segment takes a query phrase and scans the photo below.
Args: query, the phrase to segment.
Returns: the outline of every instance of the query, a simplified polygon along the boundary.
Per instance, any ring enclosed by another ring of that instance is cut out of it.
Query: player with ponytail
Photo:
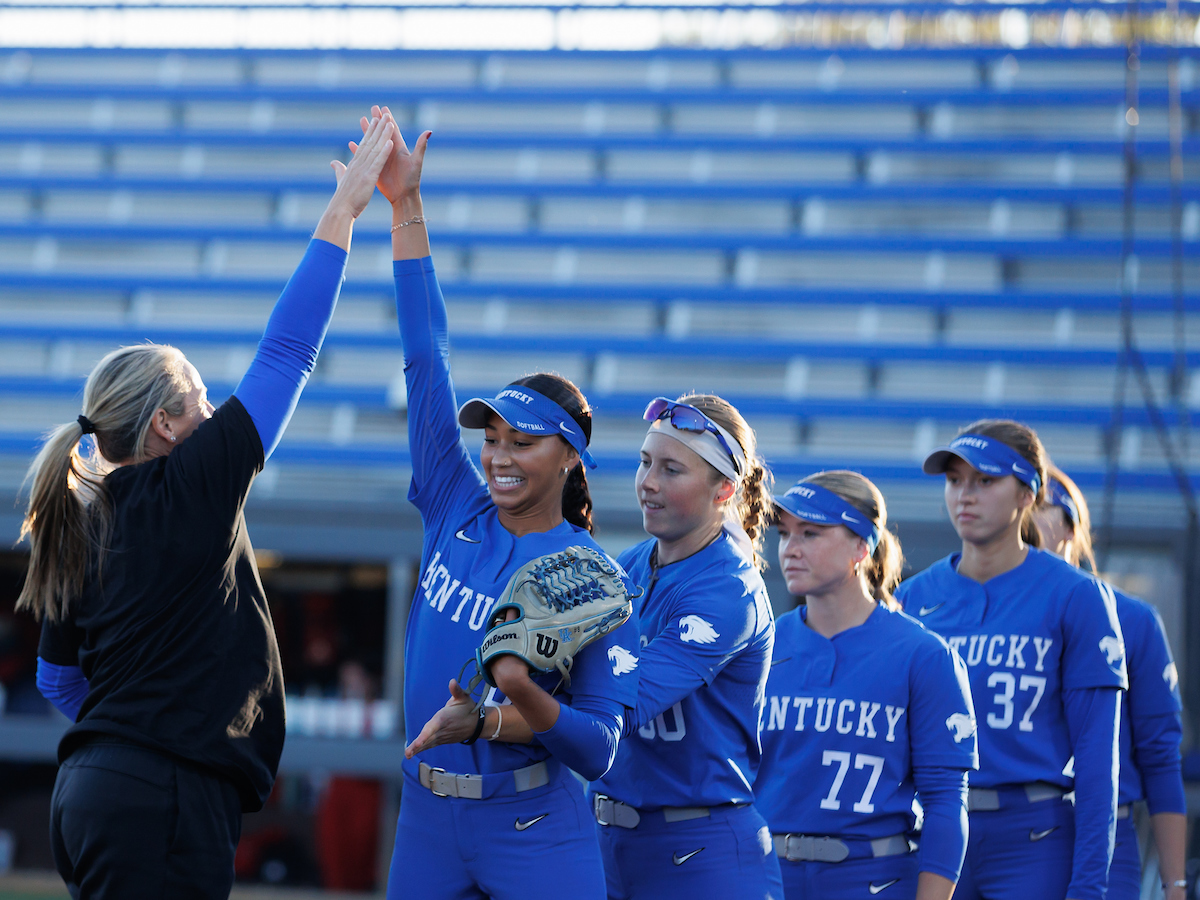
[[[976,766],[975,722],[965,667],[945,642],[903,613],[891,593],[899,580],[903,558],[898,538],[888,529],[885,499],[873,483],[854,471],[824,471],[806,477],[775,499],[779,562],[790,593],[806,602],[778,619],[762,737],[764,758],[755,787],[780,862],[787,900],[855,900],[879,894],[899,900],[949,900],[960,871],[967,840],[966,800],[967,772]],[[925,811],[918,851],[914,797]]]
[[[1176,667],[1161,618],[1153,606],[1105,583],[1113,595],[1126,649],[1129,686],[1122,699],[1120,729],[1120,774],[1115,847],[1109,873],[1107,900],[1137,900],[1141,895],[1142,871],[1137,832],[1131,812],[1134,802],[1147,801],[1166,900],[1184,900],[1186,893],[1186,800],[1181,775],[1182,707]],[[1095,572],[1089,508],[1081,489],[1061,470],[1048,462],[1049,490],[1036,515],[1047,549],[1074,565]]]
[[[953,441],[927,455],[924,472],[944,475],[945,503],[963,548],[900,585],[897,595],[908,613],[945,638],[966,661],[979,728],[979,772],[971,776],[968,798],[970,836],[956,900],[1026,900],[1030,897],[1102,900],[1106,890],[1116,817],[1117,727],[1121,692],[1127,685],[1122,635],[1110,592],[1069,564],[1043,549],[1034,513],[1047,493],[1046,455],[1034,429],[1010,420],[983,420],[966,427]],[[1065,795],[1074,791],[1074,807]]]
[[[609,657],[636,652],[636,624],[617,627],[576,655],[568,686],[558,675],[534,675],[523,659],[503,654],[490,667],[495,683],[480,708],[455,680],[465,661],[473,659],[510,577],[533,559],[581,544],[602,553],[591,536],[591,501],[583,468],[595,465],[588,450],[592,424],[586,398],[568,379],[544,372],[513,381],[491,398],[472,398],[459,409],[450,375],[447,311],[434,270],[419,186],[429,133],[423,133],[411,152],[400,139],[377,184],[393,208],[392,240],[398,317],[404,352],[412,474],[409,497],[421,514],[424,531],[420,577],[407,621],[404,705],[407,746],[401,807],[387,890],[389,898],[419,896],[431,900],[484,896],[504,900],[528,897],[532,885],[568,885],[579,900],[604,896],[602,865],[584,794],[568,769],[596,778],[611,765],[626,708],[635,705],[637,672],[614,670]],[[483,431],[478,467],[463,439],[463,428]],[[390,110],[376,108],[372,113],[394,123]]]
[[[351,165],[333,162],[338,185],[299,266],[277,301],[253,361],[230,399],[214,411],[199,373],[177,348],[152,344],[120,348],[102,358],[88,378],[78,420],[55,428],[30,469],[32,490],[21,534],[31,541],[31,564],[18,606],[43,620],[37,677],[39,689],[73,722],[58,746],[60,766],[51,803],[51,847],[57,868],[73,895],[91,898],[229,897],[242,812],[260,810],[272,788],[285,737],[283,676],[270,614],[242,513],[252,481],[275,449],[314,366],[341,289],[354,221],[366,206],[392,146],[395,125],[375,116]]]
[[[645,595],[635,603],[641,622],[641,652],[627,663],[641,673],[637,703],[626,722],[613,769],[590,786],[611,899],[626,900],[685,898],[689,900],[764,900],[781,896],[778,866],[770,847],[766,824],[754,805],[753,785],[760,759],[758,732],[774,630],[773,614],[760,573],[763,533],[771,507],[769,474],[758,457],[754,432],[732,405],[717,396],[692,394],[673,401],[660,397],[650,402],[644,417],[650,424],[641,449],[635,487],[649,539],[618,557]]]

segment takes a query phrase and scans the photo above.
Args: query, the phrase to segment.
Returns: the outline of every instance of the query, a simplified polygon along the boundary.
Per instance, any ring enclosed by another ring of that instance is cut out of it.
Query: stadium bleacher
[[[613,483],[603,502],[626,505],[640,410],[650,395],[696,389],[725,393],[749,414],[781,479],[829,464],[858,464],[875,476],[900,482],[919,476],[914,460],[973,417],[1008,414],[1034,422],[1086,487],[1100,485],[1120,346],[1123,156],[1128,132],[1124,48],[902,49],[671,50],[632,52],[0,50],[0,410],[1,480],[13,482],[43,426],[75,416],[81,376],[112,345],[150,338],[179,344],[221,395],[237,383],[275,295],[297,260],[332,185],[327,160],[346,156],[356,119],[372,102],[389,101],[406,133],[434,129],[424,186],[436,261],[449,305],[458,391],[491,391],[522,372],[551,367],[577,380],[598,409],[596,446]],[[364,497],[401,491],[407,458],[402,363],[391,295],[386,203],[377,200],[358,225],[341,307],[319,368],[277,457],[272,489],[322,496],[351,473]],[[1169,385],[1178,350],[1173,316],[1166,50],[1146,46],[1139,75],[1135,236],[1130,271],[1137,336],[1168,424],[1178,423]],[[1187,368],[1200,362],[1197,328],[1200,216],[1198,51],[1179,50],[1185,172],[1181,200]],[[1176,491],[1131,380],[1120,484],[1166,502]],[[1178,388],[1190,409],[1200,409],[1200,376]],[[290,467],[328,472],[320,478],[279,478]]]

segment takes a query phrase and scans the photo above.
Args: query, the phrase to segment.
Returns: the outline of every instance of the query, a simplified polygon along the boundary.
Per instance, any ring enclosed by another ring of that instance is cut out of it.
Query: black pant
[[[232,781],[148,749],[101,739],[80,747],[60,767],[52,798],[50,839],[57,869],[76,900],[185,900],[227,900],[234,880],[234,856],[241,829],[241,803]]]

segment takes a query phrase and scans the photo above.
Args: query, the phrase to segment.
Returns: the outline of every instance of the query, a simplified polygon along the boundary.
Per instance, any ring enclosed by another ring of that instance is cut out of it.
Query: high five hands
[[[390,124],[395,131],[396,140],[394,150],[389,156],[378,177],[377,186],[386,199],[394,205],[406,198],[416,198],[419,194],[420,177],[427,145],[432,132],[427,130],[419,135],[412,150],[408,148],[388,107],[372,106],[370,119],[361,117],[360,122],[364,135],[361,145],[351,141],[349,147],[357,155],[360,150],[366,148],[370,128],[377,119]]]
[[[364,211],[372,196],[377,182],[394,149],[393,137],[400,139],[394,120],[379,115],[367,123],[364,118],[364,136],[361,143],[351,145],[356,151],[348,166],[337,160],[331,161],[337,183],[337,187],[314,233],[314,238],[326,241],[348,251],[353,221]]]

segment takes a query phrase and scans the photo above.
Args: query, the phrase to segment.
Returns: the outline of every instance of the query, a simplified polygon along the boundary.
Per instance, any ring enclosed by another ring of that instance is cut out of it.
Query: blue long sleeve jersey
[[[965,660],[979,727],[979,771],[970,778],[971,787],[993,788],[1042,780],[1076,792],[1076,838],[1069,896],[1078,900],[1103,900],[1115,831],[1118,693],[1127,686],[1124,645],[1113,599],[1095,580],[1051,554],[1030,547],[1022,565],[980,584],[957,573],[960,555],[955,553],[901,584],[896,593],[908,613],[944,638]],[[1076,778],[1063,774],[1074,754]]]
[[[591,785],[593,790],[645,810],[670,806],[712,806],[733,802],[751,802],[760,757],[759,730],[774,630],[773,615],[762,577],[731,536],[723,532],[716,540],[689,558],[656,568],[652,563],[655,540],[651,539],[625,551],[619,558],[643,593],[635,603],[641,630],[640,682],[635,712],[627,722],[612,770]]]
[[[919,868],[957,882],[965,854],[967,838],[966,789],[968,771],[977,767],[975,720],[966,667],[944,641],[907,615],[878,605],[864,623],[827,639],[807,626],[804,606],[779,617],[767,694],[766,720],[762,732],[763,757],[755,788],[758,806],[774,833],[826,835],[848,840],[872,840],[915,831],[914,798],[924,813]]]
[[[315,364],[336,305],[344,278],[347,252],[333,244],[315,239],[310,242],[305,254],[276,303],[254,357],[235,393],[251,417],[263,446],[264,458],[268,458],[277,446]],[[70,720],[76,719],[88,689],[87,680],[78,666],[55,665],[39,658],[36,680],[39,691]]]
[[[448,361],[449,343],[445,306],[431,258],[394,262],[398,314],[404,351],[413,475],[408,495],[421,514],[424,530],[420,581],[410,610],[406,639],[405,726],[410,740],[445,703],[447,682],[478,649],[490,614],[513,573],[531,559],[578,544],[601,550],[587,531],[565,521],[548,532],[516,536],[503,527],[485,482],[462,439]],[[555,725],[528,745],[480,741],[470,746],[455,744],[433,748],[420,754],[422,761],[455,773],[492,773],[522,768],[552,756],[587,778],[596,778],[611,766],[626,706],[634,707],[637,696],[637,618],[584,649],[575,659],[570,687],[555,695],[564,704]],[[560,680],[556,674],[535,679],[547,690],[554,690]],[[487,703],[508,703],[499,691],[490,692]],[[405,761],[405,767],[415,776],[418,760]]]
[[[1129,687],[1121,702],[1119,803],[1126,804],[1145,799],[1151,814],[1166,813],[1187,814],[1181,773],[1180,748],[1182,738],[1181,703],[1177,670],[1160,616],[1150,604],[1103,584],[1113,595],[1126,647]]]

